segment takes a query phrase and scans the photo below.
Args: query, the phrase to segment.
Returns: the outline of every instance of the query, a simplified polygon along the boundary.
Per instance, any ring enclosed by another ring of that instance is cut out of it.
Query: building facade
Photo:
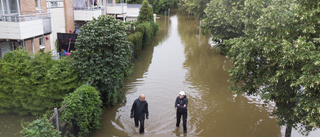
[[[53,55],[57,55],[57,49],[60,49],[57,45],[57,33],[73,33],[85,23],[101,15],[105,15],[109,14],[117,16],[118,15],[122,16],[124,21],[127,13],[127,7],[126,0],[120,0],[120,3],[116,3],[116,0],[0,0],[0,58],[3,58],[4,54],[10,51],[22,48],[27,51],[30,56],[42,50],[45,52],[52,52]]]

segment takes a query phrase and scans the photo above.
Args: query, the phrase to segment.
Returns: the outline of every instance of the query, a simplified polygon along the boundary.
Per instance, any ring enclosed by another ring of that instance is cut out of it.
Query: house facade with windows
[[[60,48],[56,46],[57,37],[57,33],[74,33],[76,29],[78,29],[84,24],[89,21],[94,17],[96,18],[101,15],[113,15],[116,17],[119,15],[125,20],[127,12],[127,4],[126,0],[118,0],[120,1],[112,0],[0,0],[0,58],[3,58],[4,54],[15,49],[22,48],[32,55],[42,50],[45,52],[52,52],[53,55],[57,55],[57,49]]]
[[[52,30],[50,13],[47,12],[46,0],[0,0],[0,57],[2,58],[6,52],[7,52],[23,47],[29,54],[33,54],[39,52],[40,50],[49,51],[51,50],[51,45],[49,40]]]

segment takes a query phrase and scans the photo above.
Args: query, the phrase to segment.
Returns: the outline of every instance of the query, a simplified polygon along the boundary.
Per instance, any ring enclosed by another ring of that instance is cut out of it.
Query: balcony
[[[0,39],[22,40],[46,34],[50,34],[52,32],[51,23],[51,18],[49,13],[31,13],[33,14],[22,15],[16,14],[12,14],[0,15]]]
[[[120,0],[120,3],[116,3],[116,0],[108,0],[107,3],[107,14],[126,14],[127,12],[127,1],[125,0]]]
[[[97,18],[101,15],[104,15],[104,7],[103,0],[98,1],[98,3],[94,3],[94,0],[89,0],[88,2],[82,1],[74,1],[74,6],[73,4],[74,10],[74,20],[77,21],[92,21],[93,17],[96,18]]]

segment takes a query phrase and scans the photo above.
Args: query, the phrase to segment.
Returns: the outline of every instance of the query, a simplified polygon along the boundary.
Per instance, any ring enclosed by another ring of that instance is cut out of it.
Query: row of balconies
[[[21,40],[30,38],[42,35],[51,33],[52,31],[51,20],[50,13],[30,13],[22,15],[16,14],[0,14],[0,39],[10,39]],[[107,4],[100,3],[103,5],[92,5],[94,4],[89,5],[88,2],[84,3],[81,3],[77,5],[74,2],[74,21],[91,21],[94,16],[96,18],[101,15],[104,15],[105,11],[104,10],[106,5],[108,14],[125,14],[127,11],[127,4],[123,2],[124,0],[120,3],[116,3],[115,0],[107,0]],[[61,4],[59,4],[53,4],[57,6]]]

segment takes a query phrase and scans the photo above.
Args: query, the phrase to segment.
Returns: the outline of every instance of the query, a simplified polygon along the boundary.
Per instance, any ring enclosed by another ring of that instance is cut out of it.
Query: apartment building
[[[57,37],[57,33],[74,33],[77,28],[79,28],[94,17],[96,18],[101,15],[111,14],[115,15],[121,15],[125,16],[127,9],[126,1],[120,0],[120,3],[116,3],[116,0],[0,0],[0,58],[2,58],[5,53],[19,48],[23,48],[31,55],[36,53],[42,50],[46,52],[52,52],[53,56],[57,54],[56,43]]]
[[[34,54],[41,50],[50,51],[51,49],[50,41],[49,41],[52,30],[51,25],[51,20],[50,13],[47,12],[46,0],[0,0],[0,57],[3,57],[6,52],[22,47],[30,54]]]

